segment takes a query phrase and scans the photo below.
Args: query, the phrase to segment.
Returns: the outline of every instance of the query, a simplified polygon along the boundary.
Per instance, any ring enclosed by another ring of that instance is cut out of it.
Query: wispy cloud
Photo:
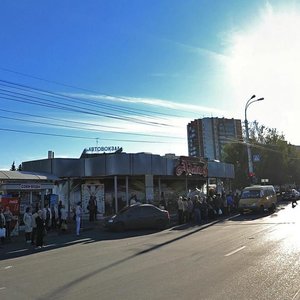
[[[215,60],[219,62],[223,62],[228,60],[227,56],[223,54],[206,48],[194,46],[195,45],[186,44],[181,42],[175,41],[168,39],[161,39],[164,41],[184,50],[190,52],[188,53],[192,53],[203,56],[207,58]]]
[[[88,99],[92,100],[99,101],[103,100],[112,101],[116,103],[141,104],[145,105],[145,109],[150,107],[155,108],[162,108],[171,109],[175,111],[182,112],[188,112],[199,113],[199,114],[203,113],[220,114],[222,115],[226,113],[225,111],[216,108],[186,103],[181,103],[164,99],[152,98],[135,97],[119,96],[99,95],[76,93],[78,94],[69,94],[70,96],[83,99]]]

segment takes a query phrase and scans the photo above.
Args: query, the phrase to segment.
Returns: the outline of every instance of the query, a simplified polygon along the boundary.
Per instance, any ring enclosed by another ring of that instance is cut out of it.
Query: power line
[[[45,99],[38,97],[2,89],[0,89],[2,95],[7,96],[1,98],[12,101],[19,102],[51,108],[74,112],[87,114],[105,117],[120,120],[133,122],[142,124],[146,125],[165,126],[169,126],[168,124],[150,121],[145,121],[132,117],[125,117],[112,114],[108,113],[101,113],[94,110],[92,111],[80,106],[72,104],[72,109],[69,104],[61,103],[53,100]],[[34,99],[29,99],[25,97],[33,98]],[[79,100],[77,99],[70,98],[74,100]],[[1,83],[4,80],[0,80]],[[53,104],[49,104],[49,102]],[[9,95],[12,94],[13,96]],[[63,97],[65,96],[60,96]]]
[[[109,133],[109,131],[102,130],[96,129],[87,128],[85,129],[81,127],[72,126],[68,125],[63,125],[55,124],[47,122],[43,122],[30,120],[23,119],[10,117],[6,116],[1,116],[0,114],[0,118],[18,121],[30,123],[45,125],[57,127],[67,128],[80,130],[89,131],[100,132],[105,133]],[[158,135],[154,135],[137,133],[133,133],[117,131],[114,131],[113,133],[130,135],[145,136],[152,137],[171,138],[173,139],[173,137],[168,136]],[[180,138],[174,137],[176,139],[182,139]]]
[[[131,101],[131,98],[126,97],[122,96],[116,96],[102,92],[97,91],[90,89],[85,88],[76,86],[69,84],[63,83],[56,81],[43,78],[42,77],[29,74],[21,72],[6,68],[0,66],[0,70],[14,74],[20,75],[24,77],[30,78],[41,81],[49,83],[56,84],[56,85],[70,88],[90,93],[107,97],[116,98],[121,100],[130,101]],[[182,112],[190,114],[194,114],[194,112],[182,110],[180,110],[180,114],[178,115],[165,114],[161,112],[155,112],[156,114],[168,116],[172,116],[176,117],[180,116]],[[138,111],[151,112],[151,111],[139,109],[139,110],[135,109],[135,111]],[[176,110],[174,111],[178,110],[174,108],[169,108],[169,110]]]
[[[23,130],[18,130],[6,128],[0,128],[0,131],[4,131],[22,133],[38,135],[51,136],[58,137],[71,138],[78,139],[99,140],[100,138],[96,137],[92,137],[68,135],[59,134],[40,132],[27,131]],[[156,141],[140,140],[120,139],[101,138],[101,139],[101,140],[118,141],[128,142],[139,143],[157,143],[161,144],[168,143],[170,142],[164,141]]]
[[[66,101],[70,101],[78,103],[82,103],[89,106],[98,108],[99,110],[99,106],[102,108],[108,108],[109,110],[113,110],[125,113],[133,113],[141,115],[148,117],[153,117],[154,112],[149,111],[145,110],[135,109],[129,109],[115,105],[110,104],[100,103],[94,100],[88,99],[80,99],[76,98],[66,95],[36,88],[21,84],[14,83],[4,80],[0,80],[1,84],[0,85],[3,85],[7,87],[22,90],[28,92],[35,92],[44,96],[47,96],[62,99]],[[155,112],[155,114],[166,116],[171,116],[168,114],[164,114],[160,112]],[[140,112],[147,112],[152,114],[152,115],[146,114]],[[58,102],[51,100],[47,100],[56,103]],[[168,125],[166,124],[159,124],[162,125]],[[109,96],[112,97],[113,99],[113,96]],[[82,107],[78,107],[81,108],[82,110]],[[25,94],[20,94],[23,95]],[[33,97],[36,98],[38,97]]]

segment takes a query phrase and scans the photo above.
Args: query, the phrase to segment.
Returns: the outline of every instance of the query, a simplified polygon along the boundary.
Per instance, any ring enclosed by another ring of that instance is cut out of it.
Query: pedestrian
[[[167,203],[166,198],[165,200],[164,192],[161,192],[161,193],[160,208],[166,210],[168,210]]]
[[[13,215],[11,211],[10,210],[9,206],[6,206],[5,211],[3,213],[5,218],[6,226],[5,224],[6,232],[6,239],[9,240],[11,239],[11,224],[13,219]]]
[[[36,218],[36,223],[37,227],[36,234],[36,246],[39,247],[43,247],[44,245],[45,227],[45,222],[43,216],[43,211],[41,210],[38,211],[38,215]]]
[[[97,203],[96,196],[92,195],[91,194],[88,205],[89,215],[89,221],[92,222],[96,220],[97,212]]]
[[[61,199],[58,204],[58,225],[60,229],[61,226],[61,212],[62,204],[63,206]]]
[[[46,205],[43,210],[43,217],[45,224],[47,232],[50,229],[52,220],[52,213],[50,207],[49,209],[49,205]]]
[[[38,217],[38,212],[36,209],[35,211],[32,215],[32,230],[31,239],[31,243],[33,246],[36,242],[37,230],[36,218]]]
[[[188,210],[188,202],[186,197],[184,197],[183,200],[183,222],[186,223],[190,220],[188,220],[189,215]]]
[[[196,194],[194,197],[194,213],[195,223],[198,225],[202,224],[201,223],[201,204],[199,198],[198,194],[197,196]]]
[[[31,243],[32,227],[32,216],[30,207],[27,207],[23,217],[23,221],[25,226],[25,237],[26,243]]]
[[[217,194],[214,198],[214,205],[215,211],[217,216],[220,216],[222,213],[221,207],[222,203],[222,199],[221,194]]]
[[[237,191],[234,196],[234,208],[237,212],[238,211],[239,201],[239,194]]]
[[[228,215],[228,205],[227,198],[225,192],[223,192],[221,196],[221,209],[224,215]]]
[[[194,204],[191,198],[189,196],[187,203],[188,201],[188,218],[189,222],[192,222],[193,220]]]
[[[75,217],[76,223],[76,235],[79,236],[80,232],[81,221],[82,213],[81,202],[78,202],[75,209],[75,213],[76,219]]]
[[[177,202],[178,212],[178,221],[179,225],[183,224],[183,197],[181,196],[180,195]]]
[[[133,205],[137,203],[137,197],[135,193],[134,196],[133,194],[129,200],[130,205]]]
[[[3,209],[4,208],[0,207],[0,234],[1,244],[4,244],[6,234],[6,230],[5,225],[6,227],[5,218],[5,217],[3,213]]]
[[[294,193],[297,191],[293,190],[292,191],[292,206],[293,208],[296,207],[297,203],[298,205],[297,200],[297,195]]]
[[[68,228],[67,223],[67,212],[65,208],[65,205],[62,205],[61,208],[61,225],[60,227],[63,232],[67,231]]]
[[[215,209],[214,201],[215,195],[212,195],[210,194],[207,199],[206,202],[208,206],[208,217],[211,219],[215,219],[217,213]]]
[[[58,227],[58,209],[57,205],[52,205],[51,208],[51,225],[52,229],[56,230],[55,229]]]
[[[204,223],[208,222],[208,213],[209,207],[207,201],[205,197],[202,197],[200,202],[201,204],[201,219],[202,219]]]
[[[234,203],[233,196],[232,198],[232,194],[230,191],[226,198],[227,202],[228,214],[230,215],[233,209]]]

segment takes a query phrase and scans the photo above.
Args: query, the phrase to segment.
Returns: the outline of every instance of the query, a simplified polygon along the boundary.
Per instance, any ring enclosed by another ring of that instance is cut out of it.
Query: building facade
[[[188,149],[189,156],[198,157],[203,157],[209,160],[217,160],[222,161],[222,153],[223,149],[226,144],[239,141],[243,141],[241,120],[236,119],[216,118],[204,118],[200,119],[196,119],[192,121],[187,125],[187,129]]]
[[[22,169],[26,171],[39,172],[45,172],[53,175],[59,178],[52,193],[57,194],[62,202],[67,205],[69,212],[77,202],[81,202],[84,213],[88,213],[87,208],[89,199],[91,196],[96,198],[98,208],[98,212],[102,215],[117,212],[125,206],[130,204],[130,200],[133,196],[141,202],[158,204],[163,200],[168,204],[171,209],[175,206],[179,195],[187,194],[189,190],[202,189],[207,183],[208,177],[212,177],[230,179],[234,179],[234,170],[233,165],[213,162],[209,162],[197,157],[188,157],[162,156],[149,153],[103,153],[101,154],[85,155],[77,159],[71,158],[51,158],[33,161],[23,162]]]

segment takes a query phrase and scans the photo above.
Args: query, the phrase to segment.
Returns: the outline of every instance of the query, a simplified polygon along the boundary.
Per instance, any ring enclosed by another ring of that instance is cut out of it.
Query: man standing
[[[11,228],[11,223],[13,219],[13,215],[12,212],[11,212],[9,207],[7,206],[5,209],[4,213],[3,214],[5,218],[6,225],[5,229],[6,227],[6,236],[7,240],[10,240]]]
[[[5,232],[6,231],[5,226],[5,217],[3,213],[3,209],[4,208],[0,207],[0,234],[1,244],[4,244],[5,236],[6,235]]]
[[[96,196],[92,195],[91,194],[88,206],[89,214],[89,221],[92,222],[90,221],[94,221],[98,218],[96,218],[97,214],[97,205]]]
[[[178,222],[180,225],[183,224],[183,211],[184,207],[183,206],[183,197],[181,196],[180,195],[177,202],[178,210]]]
[[[78,202],[76,206],[75,212],[76,228],[76,234],[78,237],[80,233],[81,219],[82,213],[81,202]]]

